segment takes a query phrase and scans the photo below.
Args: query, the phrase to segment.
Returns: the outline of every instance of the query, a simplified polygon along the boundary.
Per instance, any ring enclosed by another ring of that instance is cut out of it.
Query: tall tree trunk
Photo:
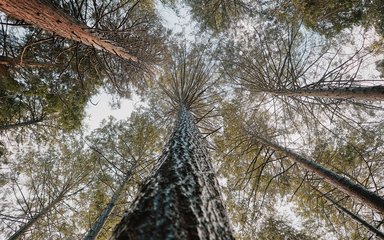
[[[85,25],[80,23],[75,19],[61,10],[57,8],[47,1],[45,0],[0,0],[0,10],[13,17],[27,22],[41,28],[54,33],[62,37],[80,42],[86,45],[101,49],[128,60],[135,61],[139,61],[136,57],[129,54],[124,48],[116,46],[109,41],[103,40],[95,33]]]
[[[363,186],[348,179],[330,170],[310,159],[302,156],[288,149],[270,141],[262,137],[257,135],[252,135],[256,140],[277,151],[287,156],[291,160],[296,163],[310,171],[324,178],[324,180],[353,198],[357,200],[371,208],[376,210],[382,214],[384,214],[384,199],[375,193],[367,189]]]
[[[359,100],[376,101],[380,101],[384,100],[384,86],[380,86],[360,87],[356,87],[334,88],[306,89],[285,90],[279,91],[273,91],[272,93],[277,94],[275,95],[294,96],[318,97],[323,98],[344,99]]]
[[[61,192],[56,198],[39,212],[39,213],[34,216],[26,223],[21,227],[11,236],[10,236],[8,240],[16,240],[18,239],[31,227],[40,219],[44,216],[58,203],[62,200],[64,196],[64,192]]]
[[[129,173],[127,173],[123,181],[119,187],[114,193],[112,197],[107,205],[103,210],[85,237],[84,240],[91,240],[96,239],[101,230],[109,216],[111,212],[115,206],[117,201],[121,195],[123,191],[125,186],[128,182],[130,179],[131,175],[130,171]]]
[[[319,190],[313,187],[313,188],[323,196],[338,209],[342,212],[349,216],[352,219],[360,224],[361,224],[367,229],[374,234],[379,238],[384,240],[384,233],[361,218],[357,215],[353,213],[344,207],[342,206],[330,197],[323,193]]]
[[[130,211],[124,217],[114,230],[113,239],[233,239],[232,233],[225,208],[223,204],[215,174],[209,159],[206,144],[194,122],[193,118],[186,108],[182,105],[173,133],[162,154],[158,160],[158,164],[153,174],[143,186]]]

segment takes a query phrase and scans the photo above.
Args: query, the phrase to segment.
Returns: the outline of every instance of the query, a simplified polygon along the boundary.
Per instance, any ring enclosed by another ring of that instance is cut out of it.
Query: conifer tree
[[[233,239],[232,232],[215,175],[207,149],[207,141],[202,136],[198,128],[193,114],[198,113],[204,103],[202,96],[207,89],[207,82],[212,80],[210,65],[206,65],[203,55],[192,51],[188,55],[184,49],[177,55],[178,59],[174,59],[174,69],[168,69],[172,72],[169,86],[165,86],[166,93],[169,97],[175,112],[177,112],[177,119],[172,133],[149,179],[144,183],[131,209],[117,226],[114,232],[113,239]]]
[[[347,178],[338,174],[331,170],[317,163],[313,160],[307,157],[300,155],[289,149],[279,145],[256,133],[251,134],[251,136],[254,140],[259,142],[286,156],[291,160],[306,169],[314,173],[319,176],[324,178],[324,180],[353,198],[359,201],[365,205],[379,212],[380,213],[384,213],[384,198],[373,192],[368,190],[363,186],[350,180]]]
[[[133,56],[125,49],[100,38],[97,34],[91,32],[87,26],[80,23],[67,14],[50,3],[46,1],[35,0],[31,1],[0,1],[0,9],[11,16],[20,19],[54,33],[65,38],[77,41],[89,46],[92,46],[98,49],[102,49],[110,53],[131,61],[138,62],[137,56]]]
[[[103,173],[108,175],[112,182],[110,185],[114,186],[112,193],[108,201],[105,205],[100,204],[96,207],[102,208],[97,217],[92,224],[84,239],[104,239],[101,237],[109,234],[112,226],[116,225],[119,219],[117,215],[128,200],[128,197],[123,193],[133,195],[137,189],[138,182],[147,176],[154,162],[155,154],[161,147],[159,142],[160,136],[160,131],[155,124],[148,112],[133,112],[127,121],[116,121],[112,118],[102,127],[95,130],[87,139],[92,143],[91,148],[96,156],[101,158],[100,164],[115,171],[107,170]]]

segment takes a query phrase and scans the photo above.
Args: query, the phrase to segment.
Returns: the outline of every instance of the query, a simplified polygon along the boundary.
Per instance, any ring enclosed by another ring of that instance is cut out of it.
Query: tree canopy
[[[380,0],[365,1],[263,0],[140,1],[130,0],[0,0],[0,224],[0,238],[19,239],[103,239],[118,238],[118,232],[124,232],[124,222],[147,194],[146,189],[159,186],[166,191],[178,191],[159,181],[173,178],[183,192],[166,199],[154,199],[153,203],[171,203],[187,210],[177,199],[194,202],[192,197],[185,199],[188,189],[203,189],[201,204],[216,210],[208,198],[222,199],[228,213],[230,228],[222,214],[223,238],[251,239],[384,239],[384,121],[384,67],[384,3]],[[107,118],[96,129],[88,129],[85,122],[93,97],[103,91],[120,102],[137,95],[141,101],[126,119]],[[189,164],[175,166],[168,162],[178,159],[201,159],[190,172],[177,175],[172,168],[188,169]],[[204,178],[201,188],[192,188],[191,178],[199,174]],[[181,9],[187,11],[192,20],[186,24],[178,14]],[[179,32],[168,23],[177,21],[184,28]],[[202,223],[211,216],[206,216],[184,224]],[[211,187],[221,185],[218,195]],[[167,12],[172,12],[173,18],[166,17]],[[199,168],[213,169],[206,172]]]

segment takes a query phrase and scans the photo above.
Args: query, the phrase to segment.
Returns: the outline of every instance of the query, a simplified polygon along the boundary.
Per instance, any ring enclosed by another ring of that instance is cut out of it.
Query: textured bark
[[[376,236],[379,238],[384,240],[384,233],[361,218],[336,202],[336,201],[331,198],[317,189],[314,189],[317,191],[323,196],[338,209],[342,212],[349,216],[352,219],[358,223],[362,225]]]
[[[16,240],[18,239],[31,227],[40,219],[44,216],[58,203],[63,199],[64,195],[62,192],[61,194],[56,197],[53,201],[44,208],[37,214],[31,218],[28,222],[21,227],[11,236],[10,236],[8,240]]]
[[[62,37],[80,42],[86,45],[101,49],[128,60],[135,61],[139,61],[136,57],[131,55],[124,49],[113,44],[109,41],[103,40],[93,32],[85,25],[80,23],[70,16],[47,1],[43,0],[0,0],[0,10],[9,15],[17,19],[23,20],[38,27],[54,33]]]
[[[185,108],[181,107],[175,129],[160,158],[153,174],[143,186],[131,209],[116,227],[112,239],[229,239],[233,239],[232,233],[224,205],[221,198],[218,184],[207,153],[206,144],[195,124],[193,118]]]
[[[359,201],[372,209],[376,210],[384,215],[384,199],[375,193],[367,189],[363,186],[348,179],[326,168],[312,160],[308,158],[302,156],[286,148],[272,142],[260,136],[254,136],[256,140],[281,153],[287,156],[289,159],[310,171],[324,178],[324,180],[331,184],[333,186],[342,191],[354,199]]]
[[[380,101],[384,100],[384,86],[373,86],[369,87],[357,87],[335,88],[313,89],[298,89],[294,90],[274,91],[273,93],[278,95],[291,96],[299,96],[316,97],[325,98],[344,99],[359,100]]]
[[[103,210],[89,231],[84,239],[85,240],[91,240],[96,239],[98,235],[103,227],[111,212],[115,206],[117,201],[121,195],[123,191],[125,186],[128,182],[130,180],[131,174],[129,173],[127,174],[126,174],[125,178],[119,187],[114,193],[112,197],[107,205]]]

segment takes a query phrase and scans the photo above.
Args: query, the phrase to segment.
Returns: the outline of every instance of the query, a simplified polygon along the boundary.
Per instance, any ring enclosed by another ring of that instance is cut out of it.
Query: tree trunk
[[[226,211],[224,207],[215,174],[209,159],[205,141],[198,130],[190,113],[182,106],[172,135],[159,159],[153,174],[143,186],[131,209],[116,227],[112,239],[213,239],[233,239],[232,233]]]
[[[45,67],[43,68],[52,67],[56,67],[60,66],[59,64],[49,63],[36,62],[34,61],[24,60],[20,58],[13,58],[5,56],[0,56],[0,65],[5,65],[14,67],[15,66],[35,67]]]
[[[53,207],[63,199],[64,195],[64,193],[62,192],[49,204],[45,207],[37,214],[34,216],[26,223],[21,227],[11,236],[10,236],[8,240],[16,240],[18,239],[32,226],[41,218],[47,214]]]
[[[357,222],[361,224],[367,229],[374,234],[379,238],[384,240],[384,233],[361,218],[357,215],[353,213],[344,207],[339,204],[334,200],[330,197],[325,194],[324,194],[319,190],[313,187],[313,188],[323,196],[338,209],[342,212],[349,216],[352,219]]]
[[[312,160],[304,157],[286,148],[272,142],[260,136],[254,135],[253,136],[256,140],[277,151],[285,155],[294,162],[305,168],[310,171],[324,178],[324,180],[345,193],[356,200],[357,200],[371,208],[376,210],[382,214],[384,214],[384,199],[375,193],[367,189],[363,186],[348,179],[326,168]]]
[[[15,123],[11,124],[4,125],[0,125],[0,131],[2,131],[25,126],[36,124],[43,121],[44,119],[44,117],[40,117],[42,118],[33,119],[22,122]]]
[[[101,49],[128,60],[137,62],[139,60],[134,56],[130,55],[126,50],[113,44],[107,40],[103,40],[89,29],[86,25],[80,23],[75,19],[61,10],[57,8],[47,1],[45,0],[0,0],[0,9],[5,13],[13,17],[27,22],[43,29],[54,33],[62,37],[80,42],[86,45]]]
[[[123,181],[119,187],[114,193],[112,197],[107,205],[103,210],[85,237],[84,240],[91,240],[96,239],[98,235],[116,204],[117,201],[121,195],[123,191],[125,186],[128,182],[130,180],[131,174],[132,173],[127,173]]]
[[[277,95],[292,96],[299,96],[314,97],[325,98],[342,99],[359,100],[376,101],[380,101],[384,100],[384,86],[380,86],[360,87],[333,88],[313,89],[300,89],[292,90],[274,91],[271,92]]]

